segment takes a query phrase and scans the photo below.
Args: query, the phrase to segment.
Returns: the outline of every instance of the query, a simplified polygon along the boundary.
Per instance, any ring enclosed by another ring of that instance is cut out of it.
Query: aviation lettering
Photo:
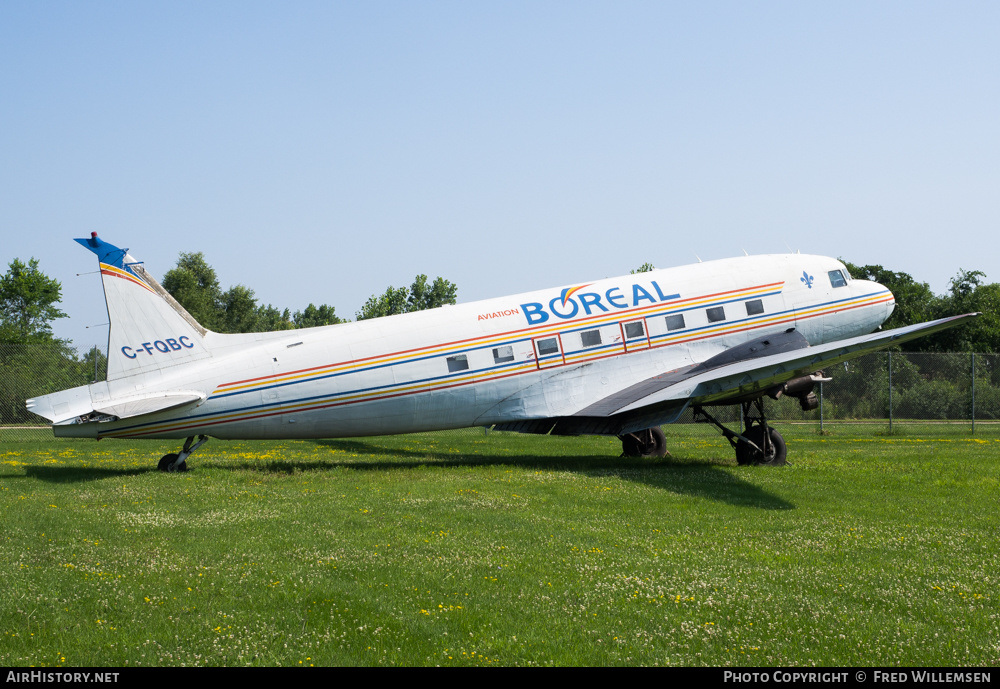
[[[504,310],[491,313],[479,314],[477,320],[486,320],[519,314],[519,311],[516,307],[512,309],[504,309]]]

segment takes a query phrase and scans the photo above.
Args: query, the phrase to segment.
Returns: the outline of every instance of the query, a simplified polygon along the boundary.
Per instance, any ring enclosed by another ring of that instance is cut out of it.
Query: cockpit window
[[[828,272],[832,287],[835,288],[846,286],[847,284],[846,278],[841,270],[834,270]]]

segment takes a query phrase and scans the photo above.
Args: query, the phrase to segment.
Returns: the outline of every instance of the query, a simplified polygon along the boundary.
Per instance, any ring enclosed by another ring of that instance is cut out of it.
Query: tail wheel
[[[630,457],[643,457],[647,458],[660,457],[667,455],[665,434],[659,426],[650,428],[620,436],[623,448],[623,456]]]
[[[187,466],[185,462],[176,463],[179,456],[177,453],[171,453],[166,455],[165,455],[159,460],[158,467],[159,470],[165,472],[183,472],[187,471]]]
[[[744,436],[759,448],[763,448],[763,452],[738,439],[735,450],[738,465],[782,466],[787,464],[786,460],[787,450],[784,439],[776,429],[758,424],[745,431]],[[765,445],[765,427],[768,432],[767,436],[768,440]]]

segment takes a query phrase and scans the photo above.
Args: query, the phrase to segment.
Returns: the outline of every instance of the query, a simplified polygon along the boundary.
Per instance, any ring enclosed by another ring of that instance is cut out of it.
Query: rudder
[[[127,251],[102,240],[93,232],[89,238],[75,240],[98,256],[110,323],[108,354],[108,381],[200,360],[212,356],[205,343],[206,331]]]

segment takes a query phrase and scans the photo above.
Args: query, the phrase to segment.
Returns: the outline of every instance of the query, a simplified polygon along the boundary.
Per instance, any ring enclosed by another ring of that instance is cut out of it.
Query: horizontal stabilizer
[[[196,391],[168,391],[142,394],[101,401],[97,405],[92,401],[88,385],[79,387],[27,400],[27,409],[57,425],[77,422],[82,417],[89,417],[95,413],[120,419],[135,417],[204,401],[207,395]]]
[[[207,397],[203,393],[191,391],[175,392],[168,392],[111,400],[101,403],[99,407],[95,407],[95,411],[120,418],[129,418],[203,401]]]

